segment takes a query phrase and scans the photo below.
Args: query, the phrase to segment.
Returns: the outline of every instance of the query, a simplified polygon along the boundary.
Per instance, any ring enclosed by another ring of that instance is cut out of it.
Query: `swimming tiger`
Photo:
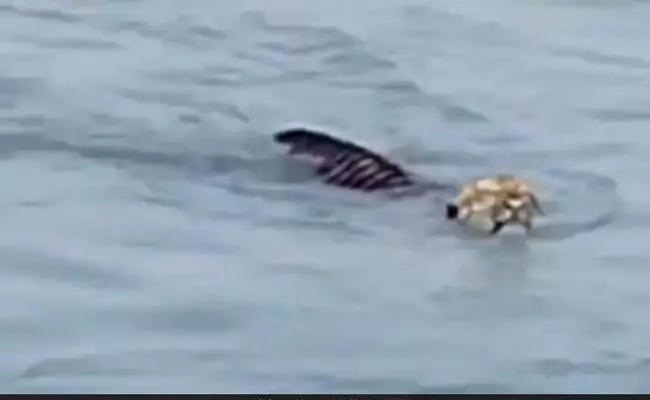
[[[455,185],[429,181],[414,174],[380,154],[350,141],[338,138],[324,132],[306,128],[292,128],[274,133],[274,140],[278,143],[289,146],[289,154],[297,156],[308,156],[313,161],[316,175],[326,184],[354,190],[369,192],[380,191],[418,189],[422,191],[439,190],[448,190]],[[487,214],[493,225],[490,233],[497,234],[506,224],[515,223],[523,225],[528,233],[531,228],[534,211],[543,214],[539,201],[528,184],[511,175],[499,175],[481,179],[462,187],[455,201],[446,203],[446,219],[466,222],[473,214]]]

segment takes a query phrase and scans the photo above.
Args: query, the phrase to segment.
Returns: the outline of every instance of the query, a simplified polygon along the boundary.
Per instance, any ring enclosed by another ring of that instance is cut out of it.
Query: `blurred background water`
[[[644,189],[650,169],[650,40],[650,1],[378,0],[374,2],[153,0],[4,0],[0,2],[0,179],[2,183],[0,247],[0,386],[3,392],[271,392],[407,392],[650,392],[649,258],[650,190]],[[470,237],[446,222],[430,197],[396,200],[328,188],[302,174],[270,139],[273,131],[297,124],[319,127],[366,144],[432,179],[461,181],[495,171],[516,171],[536,183],[549,211],[537,234],[526,241],[514,232],[495,238]]]

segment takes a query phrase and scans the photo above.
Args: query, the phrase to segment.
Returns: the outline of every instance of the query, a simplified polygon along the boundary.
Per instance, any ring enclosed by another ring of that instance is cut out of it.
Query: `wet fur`
[[[490,233],[495,234],[501,231],[505,225],[513,223],[521,224],[529,233],[532,228],[532,222],[535,213],[544,214],[539,201],[537,197],[529,185],[517,177],[510,175],[501,174],[496,176],[478,180],[464,187],[458,196],[454,204],[447,204],[446,218],[462,221],[466,221],[476,213],[487,213],[493,224]]]
[[[411,173],[379,154],[349,141],[334,137],[323,132],[304,128],[294,128],[278,132],[274,136],[274,140],[278,143],[289,146],[289,153],[293,155],[308,155],[315,163],[315,173],[324,183],[355,190],[372,191],[414,186],[415,182]]]
[[[450,185],[428,182],[418,182],[411,173],[401,166],[389,160],[384,156],[352,142],[332,136],[324,132],[306,128],[292,128],[275,133],[274,141],[289,147],[289,154],[298,156],[306,155],[315,163],[314,168],[315,173],[324,183],[354,190],[372,191],[414,187],[418,184],[429,189],[449,189]],[[487,212],[493,223],[492,234],[498,233],[506,224],[517,223],[525,227],[527,232],[531,231],[534,212],[544,215],[539,201],[528,184],[511,175],[502,174],[478,180],[462,188],[454,203],[446,203],[446,218],[450,220],[466,221],[477,212]]]

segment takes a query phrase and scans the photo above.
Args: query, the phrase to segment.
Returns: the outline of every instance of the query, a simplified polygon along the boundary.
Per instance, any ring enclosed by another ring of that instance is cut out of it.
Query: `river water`
[[[486,392],[519,393],[650,392],[650,327],[646,307],[650,298],[649,202],[650,144],[650,1],[379,0],[375,2],[152,0],[4,0],[0,2],[0,179],[2,183],[0,247],[0,386],[3,392],[89,393],[164,392],[279,393]],[[429,179],[460,182],[500,170],[527,176],[538,188],[547,213],[530,239],[513,230],[493,238],[470,234],[444,220],[438,205],[427,196],[401,200],[325,187],[289,160],[271,139],[272,132],[294,125],[317,127],[370,146]]]

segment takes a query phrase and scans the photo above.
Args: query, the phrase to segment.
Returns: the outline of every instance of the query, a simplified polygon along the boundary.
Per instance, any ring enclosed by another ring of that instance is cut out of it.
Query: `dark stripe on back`
[[[370,191],[407,186],[415,184],[407,171],[385,157],[349,141],[333,137],[325,133],[302,128],[297,128],[279,132],[274,135],[276,142],[288,145],[290,154],[304,154],[316,157],[319,161],[315,169],[317,174],[325,183],[353,189]]]
[[[366,158],[362,155],[351,153],[345,153],[345,156],[339,161],[335,163],[335,165],[324,178],[326,183],[334,183],[342,185],[346,176],[351,175],[358,173],[358,163]]]
[[[355,188],[354,183],[358,181],[362,178],[372,173],[377,170],[375,162],[367,157],[364,157],[355,162],[354,166],[346,171],[340,176],[339,181],[341,185],[347,186]]]

